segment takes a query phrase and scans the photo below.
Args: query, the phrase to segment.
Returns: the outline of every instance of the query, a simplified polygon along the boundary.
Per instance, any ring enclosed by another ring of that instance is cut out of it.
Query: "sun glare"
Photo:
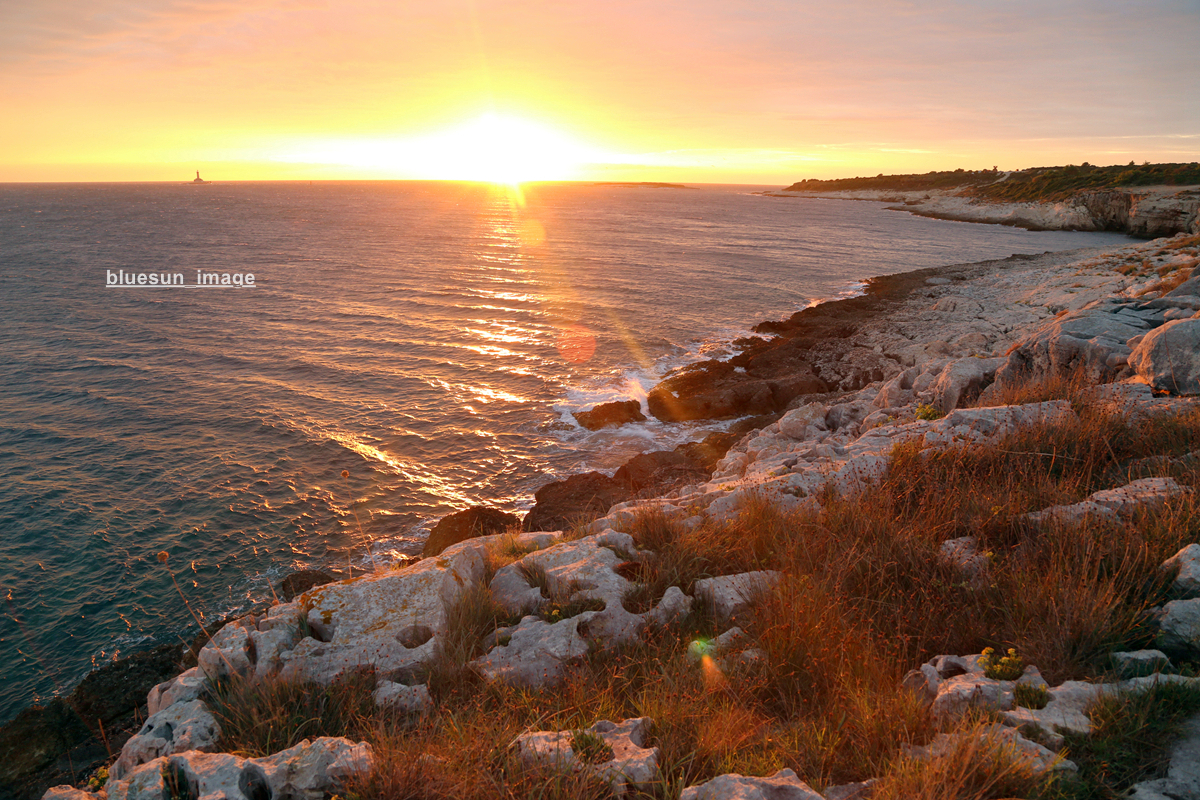
[[[542,124],[511,116],[489,113],[454,128],[424,136],[405,139],[383,139],[325,143],[301,148],[278,159],[282,161],[341,165],[377,171],[382,176],[442,180],[467,180],[509,184],[538,180],[560,180],[578,177],[581,166],[612,160],[610,155]]]

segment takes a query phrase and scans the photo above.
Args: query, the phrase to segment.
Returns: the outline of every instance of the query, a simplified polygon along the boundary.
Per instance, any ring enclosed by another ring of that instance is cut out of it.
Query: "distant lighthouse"
[[[196,178],[190,183],[195,184],[206,184],[210,182],[201,179],[198,169],[196,172]]]

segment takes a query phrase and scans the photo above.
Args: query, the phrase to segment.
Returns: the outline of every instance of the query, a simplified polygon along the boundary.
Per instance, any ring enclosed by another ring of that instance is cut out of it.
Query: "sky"
[[[198,169],[207,180],[320,179],[640,180],[783,185],[802,179],[928,171],[1200,159],[1200,0],[944,2],[763,0],[758,2],[573,0],[0,0],[0,181],[187,180]]]

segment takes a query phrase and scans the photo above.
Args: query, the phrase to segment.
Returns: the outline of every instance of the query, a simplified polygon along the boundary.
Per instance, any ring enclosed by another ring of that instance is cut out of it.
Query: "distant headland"
[[[1200,231],[1200,164],[1195,162],[1097,167],[1085,162],[1078,166],[1041,167],[1008,172],[997,169],[948,171],[828,180],[806,179],[777,192],[764,193],[769,196],[790,197],[803,195],[903,203],[895,209],[933,218],[1012,225],[1035,230],[1110,230],[1147,238]]]
[[[612,186],[628,188],[657,188],[684,189],[691,188],[684,185],[671,183],[659,182],[594,182],[593,185],[598,186]]]

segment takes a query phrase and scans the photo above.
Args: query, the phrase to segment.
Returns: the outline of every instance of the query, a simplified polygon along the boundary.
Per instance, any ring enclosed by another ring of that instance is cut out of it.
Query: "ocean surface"
[[[614,399],[640,397],[664,372],[689,360],[728,353],[728,343],[762,319],[785,317],[816,300],[854,293],[864,277],[931,266],[1129,241],[1121,235],[1031,231],[912,217],[875,203],[759,196],[760,187],[638,188],[565,184],[527,187],[523,194],[481,184],[327,183],[0,185],[0,598],[0,720],[72,686],[94,666],[142,648],[192,635],[192,612],[214,616],[269,599],[272,584],[297,567],[363,570],[416,551],[435,520],[475,502],[523,511],[539,486],[575,472],[613,469],[636,452],[674,446],[716,427],[647,423],[592,433],[578,427],[568,413]],[[194,285],[197,271],[230,275],[230,286],[108,287],[109,275],[175,274]]]

